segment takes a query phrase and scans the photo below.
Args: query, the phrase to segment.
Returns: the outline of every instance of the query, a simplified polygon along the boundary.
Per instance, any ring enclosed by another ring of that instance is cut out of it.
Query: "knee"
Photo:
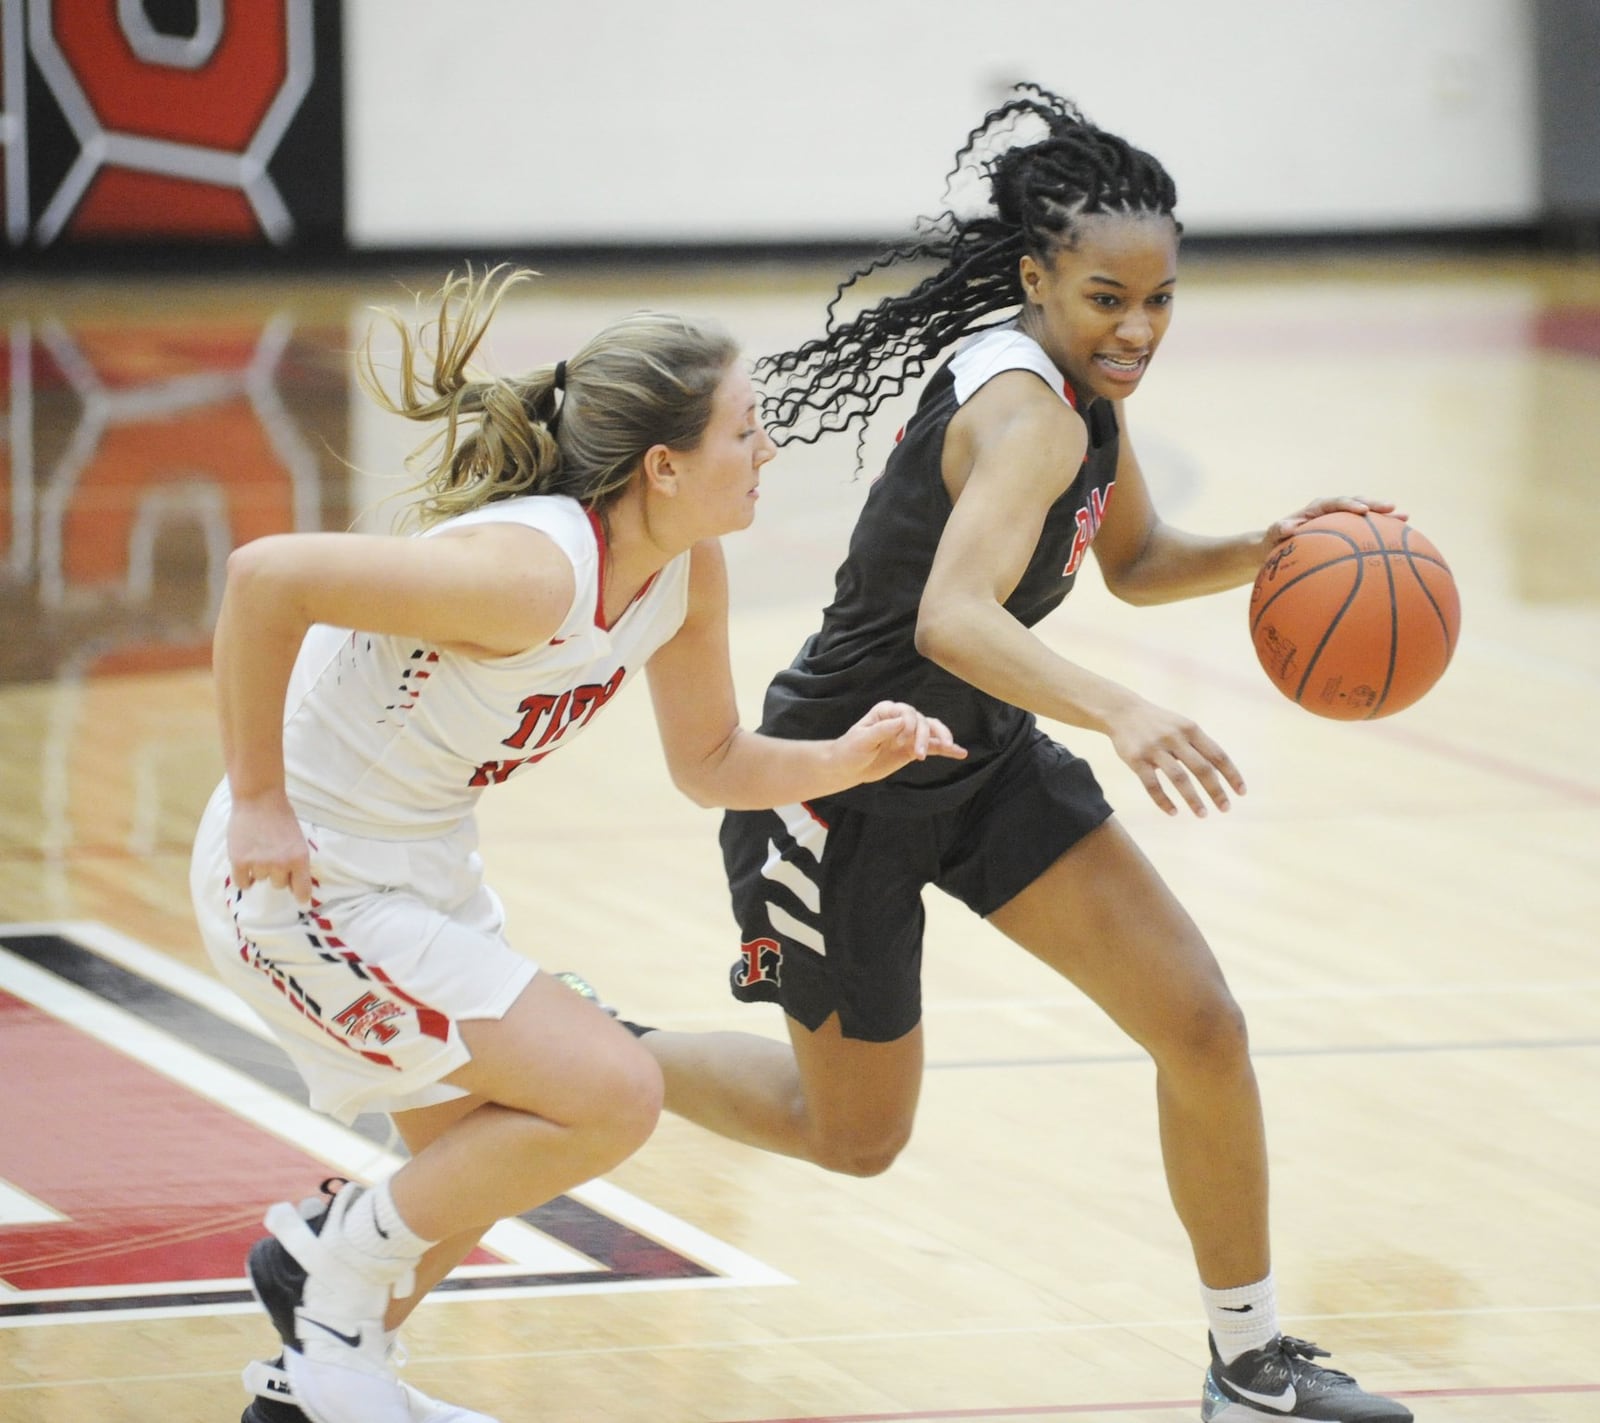
[[[548,1116],[531,1112],[529,1119],[542,1125],[554,1124],[568,1133],[574,1151],[581,1155],[591,1174],[600,1175],[627,1160],[651,1137],[663,1107],[664,1086],[661,1071],[653,1058],[630,1040],[598,1062],[590,1062],[582,1090],[583,1102],[577,1110]]]
[[[1187,1075],[1232,1076],[1249,1070],[1249,1048],[1248,1029],[1244,1014],[1226,987],[1220,986],[1198,1002],[1188,1004],[1176,1018],[1171,1030],[1153,1052],[1159,1067]]]
[[[909,1141],[911,1124],[896,1123],[884,1129],[867,1132],[813,1131],[809,1138],[810,1156],[814,1163],[832,1172],[863,1178],[881,1175],[891,1167]]]
[[[663,1108],[664,1090],[663,1074],[655,1059],[635,1042],[629,1042],[627,1049],[612,1066],[601,1102],[603,1109],[599,1125],[615,1156],[614,1164],[620,1163],[640,1148],[654,1131]]]

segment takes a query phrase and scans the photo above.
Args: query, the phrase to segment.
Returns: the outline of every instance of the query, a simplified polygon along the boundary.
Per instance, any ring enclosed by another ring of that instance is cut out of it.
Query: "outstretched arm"
[[[809,800],[883,777],[927,755],[963,757],[943,724],[902,703],[881,702],[843,735],[831,741],[779,739],[744,730],[740,725],[729,662],[727,573],[719,544],[708,540],[693,549],[689,611],[682,629],[648,662],[647,674],[666,759],[675,785],[697,804],[735,809],[759,809]]]
[[[516,525],[495,524],[426,539],[340,534],[277,535],[247,544],[232,553],[212,650],[226,772],[234,805],[228,839],[234,879],[243,888],[260,879],[291,889],[303,903],[310,895],[308,852],[285,790],[282,729],[286,692],[296,656],[308,628],[320,623],[378,633],[395,633],[470,654],[507,655],[532,647],[554,635],[575,593],[572,566],[545,535]]]
[[[1358,496],[1335,496],[1318,499],[1263,529],[1220,538],[1190,533],[1165,524],[1155,511],[1143,473],[1128,434],[1124,408],[1118,403],[1118,420],[1122,430],[1115,486],[1092,548],[1108,588],[1117,597],[1132,604],[1147,605],[1204,595],[1251,583],[1271,549],[1309,519],[1334,511],[1395,513],[1392,502]]]

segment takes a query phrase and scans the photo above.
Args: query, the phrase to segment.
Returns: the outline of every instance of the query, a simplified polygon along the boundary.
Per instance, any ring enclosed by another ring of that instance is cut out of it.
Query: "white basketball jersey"
[[[470,815],[481,792],[573,742],[614,695],[681,626],[687,611],[690,554],[671,560],[609,629],[601,623],[601,591],[605,549],[599,521],[575,500],[562,496],[527,496],[495,503],[441,523],[422,536],[484,522],[516,522],[542,531],[572,560],[577,594],[557,634],[539,648],[504,658],[470,658],[406,638],[317,625],[306,634],[286,699],[284,750],[288,795],[301,818],[379,840],[439,836]]]

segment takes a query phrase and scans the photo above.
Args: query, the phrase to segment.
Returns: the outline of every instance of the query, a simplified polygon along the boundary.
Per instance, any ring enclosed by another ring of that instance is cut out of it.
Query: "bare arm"
[[[1130,691],[1056,654],[1004,609],[1036,549],[1045,516],[1075,475],[1087,446],[1087,431],[1081,418],[1057,399],[1031,374],[1016,372],[992,379],[957,417],[946,451],[954,450],[960,467],[945,472],[955,502],[923,590],[916,632],[917,651],[991,696],[1062,722],[1105,733],[1120,709],[1137,698]]]
[[[1387,501],[1348,496],[1319,499],[1265,528],[1230,536],[1206,536],[1186,532],[1163,522],[1155,509],[1128,431],[1122,402],[1117,409],[1121,435],[1115,487],[1092,548],[1108,588],[1116,597],[1133,604],[1148,605],[1206,595],[1252,582],[1272,547],[1310,518],[1333,511],[1393,513],[1395,507]]]
[[[1077,471],[1088,441],[1084,422],[1031,375],[1010,372],[986,384],[955,419],[947,442],[945,480],[956,503],[937,550],[919,609],[916,645],[922,654],[988,694],[1049,718],[1105,734],[1160,808],[1177,813],[1163,779],[1200,815],[1206,814],[1201,789],[1220,809],[1228,807],[1227,785],[1242,793],[1244,783],[1224,751],[1192,721],[1148,702],[1130,690],[1055,653],[1004,609],[1034,552],[1045,517]],[[1105,518],[1123,495],[1119,485]]]
[[[262,878],[293,889],[303,903],[309,896],[309,870],[304,843],[285,791],[282,732],[285,698],[296,655],[308,629],[318,623],[407,636],[472,655],[509,655],[539,644],[555,633],[574,595],[573,569],[551,540],[534,530],[498,523],[427,539],[335,534],[296,534],[268,537],[243,546],[230,556],[224,596],[213,640],[213,661],[226,770],[234,807],[229,836],[235,881],[244,886]]]
[[[943,725],[900,703],[882,702],[844,735],[832,741],[803,741],[767,737],[740,727],[729,661],[727,577],[720,545],[709,540],[693,550],[689,611],[681,630],[649,660],[647,675],[666,760],[675,785],[697,804],[738,809],[766,808],[812,799],[887,776],[910,761],[933,755],[963,757]]]

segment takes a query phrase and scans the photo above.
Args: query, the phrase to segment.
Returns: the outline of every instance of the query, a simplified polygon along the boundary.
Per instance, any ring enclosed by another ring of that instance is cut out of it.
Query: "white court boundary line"
[[[397,1168],[403,1158],[157,1028],[128,1011],[5,950],[0,941],[0,988],[27,1002],[327,1164],[336,1172],[368,1180]],[[482,1300],[791,1284],[793,1279],[730,1245],[601,1179],[565,1191],[567,1196],[715,1272],[712,1277],[594,1281],[436,1292],[427,1302]],[[219,984],[103,924],[71,922],[0,924],[0,938],[52,934],[72,941],[268,1040],[271,1036],[262,1023]],[[508,1259],[509,1264],[461,1267],[460,1276],[485,1280],[509,1274],[555,1274],[604,1269],[596,1262],[519,1220],[499,1222],[484,1238],[485,1245]],[[256,1312],[256,1303],[199,1302],[195,1304],[0,1318],[0,1328]],[[111,1286],[35,1291],[0,1290],[0,1301],[41,1303],[108,1297]],[[183,1292],[185,1282],[163,1282],[153,1285],[115,1288],[116,1296]],[[194,1289],[215,1291],[248,1287],[242,1278],[189,1283]]]

